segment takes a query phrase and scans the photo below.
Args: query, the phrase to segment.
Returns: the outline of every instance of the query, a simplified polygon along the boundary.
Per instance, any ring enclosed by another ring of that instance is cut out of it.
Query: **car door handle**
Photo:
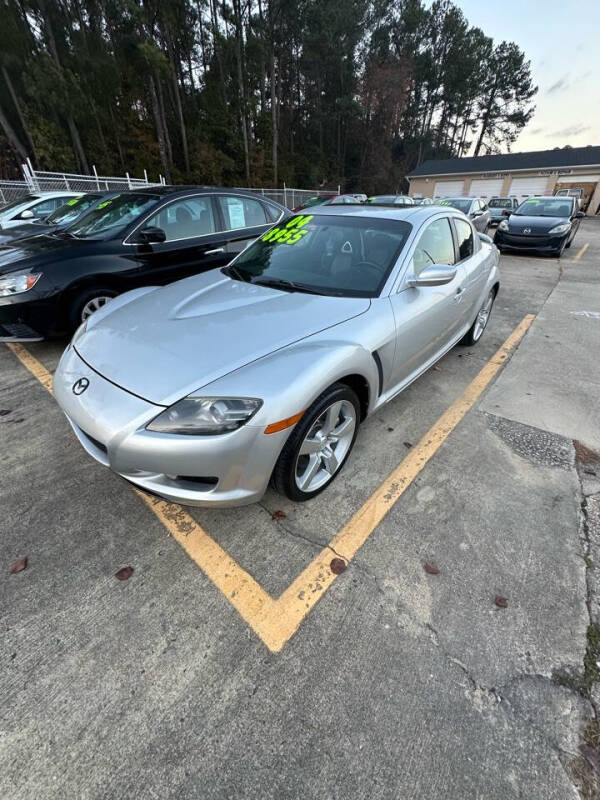
[[[457,302],[459,302],[462,300],[462,296],[464,292],[464,290],[462,287],[458,287],[455,293],[454,297]]]
[[[204,255],[208,255],[226,252],[224,247],[219,247],[221,248],[217,248],[204,251]]]

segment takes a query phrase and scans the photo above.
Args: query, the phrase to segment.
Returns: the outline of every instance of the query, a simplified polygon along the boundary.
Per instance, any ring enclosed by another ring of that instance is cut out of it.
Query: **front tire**
[[[88,289],[82,292],[74,298],[70,304],[68,313],[69,319],[70,329],[74,330],[83,322],[118,294],[114,290],[102,287]]]
[[[276,464],[273,474],[273,485],[277,491],[292,500],[301,502],[311,499],[327,488],[340,471],[354,446],[360,418],[360,404],[356,393],[344,384],[336,383],[323,392],[309,407],[287,441]]]

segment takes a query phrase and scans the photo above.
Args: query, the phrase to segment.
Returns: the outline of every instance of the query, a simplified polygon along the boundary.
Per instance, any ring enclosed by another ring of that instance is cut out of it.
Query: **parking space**
[[[583,491],[572,439],[580,439],[595,449],[598,414],[597,320],[580,312],[599,310],[600,224],[585,219],[573,248],[561,259],[503,255],[501,289],[489,327],[476,348],[455,348],[399,397],[364,423],[349,463],[328,490],[307,504],[295,504],[269,490],[261,504],[235,509],[183,509],[143,495],[85,455],[50,393],[49,378],[65,345],[45,342],[0,351],[0,420],[2,479],[2,707],[0,714],[0,793],[16,798],[57,797],[300,798],[565,798],[576,797],[570,767],[578,756],[579,730],[591,713],[590,703],[556,676],[582,669],[589,619],[585,551],[580,540]],[[9,565],[26,555],[27,569],[8,576]],[[129,580],[116,580],[115,573],[126,565],[134,568]],[[567,375],[571,391],[558,391]]]

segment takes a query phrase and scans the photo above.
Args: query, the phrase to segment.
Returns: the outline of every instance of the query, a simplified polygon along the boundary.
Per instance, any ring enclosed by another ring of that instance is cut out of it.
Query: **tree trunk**
[[[247,109],[242,60],[242,47],[243,43],[242,24],[240,0],[233,0],[235,23],[236,55],[239,102],[239,112],[244,150],[246,184],[250,186],[251,180],[250,171],[249,138],[247,120]]]
[[[167,156],[169,165],[173,166],[173,158],[172,147],[166,117],[162,84],[159,75],[155,72],[154,77],[155,83],[157,87],[160,116]]]
[[[152,109],[154,118],[159,149],[159,153],[164,174],[167,183],[171,183],[171,179],[169,161],[167,157],[167,151],[161,116],[159,103],[154,79],[151,75],[149,79],[149,86]]]
[[[2,65],[2,72],[18,116],[23,132],[24,132],[29,145],[32,158],[34,165],[37,161],[37,157],[35,147],[31,133],[22,110],[11,79],[9,74],[4,65]]]
[[[188,144],[184,117],[177,74],[173,58],[173,50],[170,40],[168,50],[172,76],[174,94],[177,114],[179,122],[186,176],[190,174],[190,166]]]
[[[4,132],[9,143],[14,150],[16,154],[22,161],[26,161],[27,157],[27,153],[25,148],[15,132],[2,107],[0,105],[0,126]]]

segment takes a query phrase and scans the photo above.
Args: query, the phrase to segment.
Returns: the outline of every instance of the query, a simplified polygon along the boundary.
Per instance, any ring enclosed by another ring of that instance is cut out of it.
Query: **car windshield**
[[[446,198],[441,200],[437,201],[437,205],[444,206],[449,206],[461,211],[464,213],[468,213],[472,203],[472,200],[469,198]]]
[[[555,197],[530,198],[524,201],[518,208],[515,213],[518,216],[555,217],[570,217],[573,209],[573,201],[569,198]]]
[[[510,198],[492,198],[488,204],[490,208],[512,208],[512,202]]]
[[[158,196],[144,194],[124,193],[105,200],[83,215],[81,219],[73,223],[68,229],[68,233],[78,238],[106,239],[117,234],[145,213],[155,206]]]
[[[11,202],[0,207],[0,214],[27,203],[34,200],[40,199],[40,195],[29,194]]]
[[[233,278],[288,291],[299,291],[323,295],[373,297],[378,295],[408,237],[412,226],[404,221],[359,217],[299,214],[261,236],[225,269],[226,274]]]
[[[65,224],[75,220],[84,211],[99,199],[103,195],[90,193],[73,198],[69,200],[58,208],[43,220],[44,223],[51,224]]]

